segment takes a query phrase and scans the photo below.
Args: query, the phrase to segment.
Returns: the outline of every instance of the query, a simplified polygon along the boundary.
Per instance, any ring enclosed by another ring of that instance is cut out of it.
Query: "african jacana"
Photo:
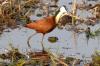
[[[64,16],[67,12],[64,6],[62,7],[56,12],[55,16],[48,16],[43,18],[39,20],[37,20],[34,22],[32,22],[28,24],[26,24],[26,27],[31,29],[36,30],[37,33],[42,33],[43,35],[42,42],[44,42],[43,41],[44,35],[50,32],[56,27],[58,23],[62,23],[61,24],[63,23],[63,19],[62,22],[59,22],[59,19]],[[43,43],[42,44],[41,42],[42,46],[43,52],[44,50],[44,48]],[[30,47],[29,40],[28,42],[28,46]],[[29,37],[29,39],[34,35],[36,34],[33,34],[33,35]],[[68,16],[67,20],[69,18]]]

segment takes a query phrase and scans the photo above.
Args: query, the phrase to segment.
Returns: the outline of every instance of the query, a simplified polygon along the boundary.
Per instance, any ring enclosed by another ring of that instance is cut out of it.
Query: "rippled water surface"
[[[85,35],[83,34],[78,35],[77,42],[76,46],[75,43],[73,41],[73,32],[67,31],[63,29],[64,30],[60,30],[57,28],[50,33],[45,35],[44,44],[45,48],[52,48],[50,49],[52,52],[56,52],[58,54],[64,54],[66,56],[72,56],[80,58],[82,58],[82,56],[84,56],[88,58],[89,60],[91,56],[91,54],[93,54],[95,50],[100,50],[100,41],[96,39],[98,39],[99,38],[94,39],[90,39],[88,43],[88,46],[87,44]],[[9,43],[11,43],[16,47],[20,48],[21,51],[26,51],[27,47],[28,48],[27,44],[27,40],[30,35],[36,32],[34,30],[26,29],[28,28],[23,28],[21,29],[17,29],[10,31],[12,32],[2,34],[0,38],[0,48],[1,52],[3,51],[2,48],[9,48]],[[30,42],[33,50],[35,51],[36,50],[41,50],[41,43],[40,45],[42,34],[38,34],[36,35],[32,38]],[[71,11],[71,6],[67,4],[72,1],[70,0],[60,0],[58,3],[59,7],[63,5],[67,5],[65,6],[67,7],[69,12]],[[59,39],[59,41],[55,43],[51,43],[47,41],[49,40],[47,40],[49,36],[57,36]],[[77,14],[82,14],[80,15],[84,17],[87,15],[85,14],[89,14],[87,12],[83,11],[85,13],[80,12]],[[93,30],[97,29],[99,25],[100,24],[93,26],[95,27],[90,27],[93,28]],[[33,16],[32,18],[37,19],[39,18]],[[81,2],[81,0],[78,0],[78,2]]]

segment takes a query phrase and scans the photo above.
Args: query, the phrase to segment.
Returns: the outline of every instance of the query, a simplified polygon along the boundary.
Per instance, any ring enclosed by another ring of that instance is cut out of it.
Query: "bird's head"
[[[68,11],[67,13],[67,10],[65,6],[60,7],[56,12],[55,15],[55,21],[58,26],[61,24],[65,23],[66,22],[62,20],[61,22],[61,20],[63,16],[67,15]]]

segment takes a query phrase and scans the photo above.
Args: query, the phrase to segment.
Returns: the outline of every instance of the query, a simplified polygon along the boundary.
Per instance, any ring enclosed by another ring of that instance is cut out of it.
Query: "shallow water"
[[[76,57],[82,59],[82,58],[91,59],[91,55],[93,54],[95,50],[100,50],[100,41],[96,39],[90,39],[88,43],[88,46],[86,40],[86,39],[84,34],[82,34],[78,35],[77,42],[76,46],[73,40],[73,32],[67,31],[63,29],[64,30],[60,30],[57,28],[54,30],[50,33],[45,36],[44,40],[44,44],[45,48],[51,48],[53,49],[49,49],[53,52],[57,53],[57,55],[64,54],[65,56],[69,56]],[[28,37],[32,34],[36,32],[34,30],[26,29],[28,28],[23,28],[21,29],[10,30],[12,31],[8,33],[3,33],[0,38],[0,50],[1,50],[0,52],[6,52],[2,49],[7,48],[9,48],[8,44],[9,45],[11,43],[16,47],[17,47],[23,52],[29,51],[26,49],[28,49],[27,42]],[[40,50],[41,50],[41,43],[40,45],[42,34],[38,34],[36,35],[32,38],[30,42],[32,47],[33,51]],[[67,4],[72,1],[70,0],[60,0],[58,3],[59,7],[63,5],[67,5],[65,6],[68,7],[68,11],[72,11],[69,9],[71,8],[70,5]],[[59,41],[55,43],[51,43],[47,41],[49,40],[47,40],[49,36],[57,36],[59,39]],[[80,13],[82,17],[85,17],[87,13],[83,14],[85,13],[79,12],[79,15]],[[100,24],[93,26],[95,27],[90,27],[93,28],[93,30],[97,29],[99,25]],[[36,16],[35,17],[31,17],[34,18],[39,19]],[[81,0],[78,0],[78,2],[80,1],[81,3]],[[70,49],[65,49],[65,48],[69,48]]]

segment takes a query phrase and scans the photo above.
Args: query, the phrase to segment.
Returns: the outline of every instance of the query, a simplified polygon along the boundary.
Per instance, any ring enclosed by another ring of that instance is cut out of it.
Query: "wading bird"
[[[57,12],[55,13],[55,16],[48,16],[43,18],[39,20],[37,20],[35,22],[31,22],[32,23],[26,24],[25,26],[30,29],[32,29],[36,31],[36,33],[32,35],[28,38],[27,44],[28,44],[28,47],[30,47],[31,48],[30,44],[29,44],[29,41],[31,39],[32,36],[36,35],[37,33],[42,33],[43,35],[41,44],[42,44],[42,48],[44,52],[43,39],[44,38],[44,35],[52,31],[52,30],[54,30],[55,27],[61,23],[63,24],[63,19],[62,22],[61,21],[59,22],[59,19],[66,14],[67,14],[66,8],[63,6],[57,10]],[[69,19],[69,16],[66,17],[67,19]],[[71,17],[70,17],[71,18]],[[68,21],[69,22],[69,21]],[[64,24],[65,24],[65,23]]]

